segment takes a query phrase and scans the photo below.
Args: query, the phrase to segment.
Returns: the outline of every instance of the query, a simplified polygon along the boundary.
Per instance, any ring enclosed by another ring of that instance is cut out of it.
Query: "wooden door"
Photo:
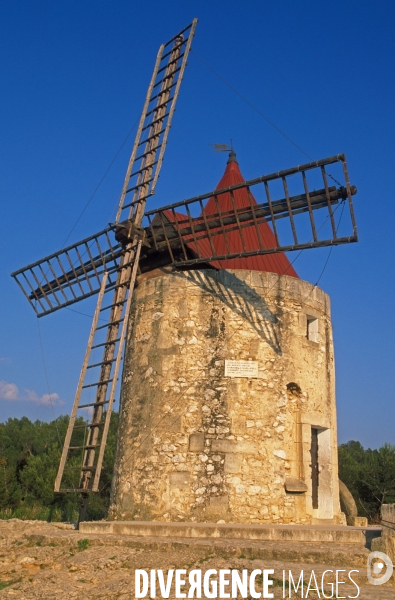
[[[318,509],[318,497],[319,475],[318,452],[319,452],[318,445],[318,434],[319,430],[315,428],[311,428],[311,466],[312,488],[312,503],[313,509]]]

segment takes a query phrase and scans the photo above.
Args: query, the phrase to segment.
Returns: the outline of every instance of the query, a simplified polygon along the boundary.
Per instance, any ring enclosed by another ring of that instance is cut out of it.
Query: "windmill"
[[[208,264],[220,268],[236,259],[267,255],[281,257],[284,252],[336,245],[358,241],[352,199],[357,189],[350,185],[345,155],[341,154],[232,185],[156,209],[146,210],[146,203],[155,191],[178,95],[197,22],[196,18],[190,25],[160,47],[146,97],[124,183],[115,222],[99,232],[12,273],[39,318],[94,295],[98,298],[56,479],[54,491],[82,494],[82,502],[79,521],[84,520],[89,494],[98,490],[111,414],[120,372],[134,287],[139,275],[167,265],[176,270],[194,269]],[[340,205],[348,207],[351,227],[348,235],[339,235],[334,213]],[[344,183],[334,180],[336,185],[329,185],[327,169],[329,165],[339,167]],[[82,426],[77,418],[87,408],[91,413],[89,422]],[[263,189],[263,201],[257,203],[251,189]],[[324,213],[324,226],[317,226],[315,216]],[[289,234],[284,242],[282,223],[289,224]],[[307,216],[307,223],[298,231],[298,219]],[[244,196],[241,204],[235,202],[235,194]],[[314,189],[309,189],[308,178],[314,182]],[[232,148],[229,161],[236,159]],[[277,190],[274,198],[273,185]]]

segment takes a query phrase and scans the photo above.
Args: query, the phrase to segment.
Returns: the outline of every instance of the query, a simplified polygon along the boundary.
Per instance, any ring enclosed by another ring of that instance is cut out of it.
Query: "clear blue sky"
[[[331,295],[336,354],[339,442],[358,439],[366,446],[376,447],[385,442],[395,444],[394,361],[394,125],[395,3],[388,1],[269,2],[263,1],[102,1],[2,0],[0,30],[1,61],[0,184],[2,234],[0,238],[0,347],[1,419],[22,415],[47,420],[53,418],[43,364],[36,318],[9,273],[60,248],[140,114],[158,46],[198,16],[199,23],[183,85],[156,194],[158,206],[211,190],[223,174],[226,156],[213,153],[209,143],[227,143],[232,137],[244,177],[251,178],[308,160],[199,60],[198,55],[315,159],[346,152],[352,183],[359,187],[355,201],[360,243],[335,248],[319,285]],[[91,319],[67,309],[39,320],[45,360],[55,416],[70,411]],[[71,243],[106,226],[119,196],[134,135],[133,131],[70,238]],[[327,258],[327,250],[305,251],[294,265],[301,277],[315,283]],[[72,308],[92,315],[91,301]]]

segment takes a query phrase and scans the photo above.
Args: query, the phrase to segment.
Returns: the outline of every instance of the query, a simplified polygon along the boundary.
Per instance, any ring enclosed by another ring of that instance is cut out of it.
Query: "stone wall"
[[[334,389],[334,363],[329,298],[322,290],[296,278],[252,271],[218,271],[207,269],[161,275],[141,282],[135,294],[124,366],[119,433],[109,519],[219,521],[249,523],[312,523],[316,518],[341,522],[338,490],[336,416]],[[312,507],[311,464],[311,427],[318,429],[319,465],[319,508]],[[258,362],[257,377],[224,377],[225,359]]]
[[[383,504],[381,508],[382,528],[382,534],[380,538],[375,538],[372,542],[372,551],[378,551],[383,552],[388,555],[395,565],[395,504]]]

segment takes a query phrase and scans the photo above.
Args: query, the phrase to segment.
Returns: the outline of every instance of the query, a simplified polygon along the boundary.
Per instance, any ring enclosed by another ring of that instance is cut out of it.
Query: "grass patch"
[[[11,581],[6,582],[4,581],[0,581],[0,590],[3,590],[4,589],[10,585],[12,585],[13,582]]]
[[[78,549],[79,551],[83,551],[87,549],[89,546],[89,540],[85,538],[81,540],[78,540],[77,545],[78,545]]]
[[[272,581],[273,581],[273,587],[283,587],[283,580],[281,579],[275,578],[270,576]],[[285,588],[288,588],[289,586],[289,582],[287,581],[285,581]]]
[[[214,557],[212,555],[208,555],[208,556],[201,558],[199,561],[201,564],[209,560]]]
[[[0,590],[2,590],[12,585],[21,581],[21,578],[19,578],[14,580],[8,581],[4,581],[0,580]]]
[[[23,520],[40,520],[50,522],[58,522],[62,521],[62,514],[60,510],[52,507],[46,507],[39,505],[35,505],[31,506],[22,506],[14,509],[8,508],[0,510],[0,520],[7,520],[15,518]]]

